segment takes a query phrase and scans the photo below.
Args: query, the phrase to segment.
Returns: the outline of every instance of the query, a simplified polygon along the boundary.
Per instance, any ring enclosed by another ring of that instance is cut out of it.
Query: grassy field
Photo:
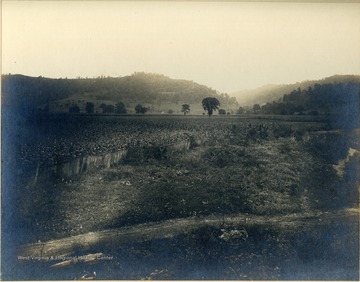
[[[19,271],[5,271],[7,277],[13,279],[75,279],[85,275],[100,279],[353,279],[358,279],[358,234],[357,230],[359,173],[359,130],[347,131],[332,128],[326,123],[320,121],[267,118],[181,116],[103,117],[74,116],[40,120],[22,127],[11,152],[18,157],[9,161],[9,167],[16,166],[17,176],[13,174],[8,177],[11,190],[3,193],[16,208],[7,210],[9,216],[3,222],[8,228],[4,236],[13,239],[4,253]],[[46,176],[41,174],[42,168],[89,155],[95,156],[114,153],[119,150],[126,150],[126,157],[116,165],[89,168],[85,173],[62,177],[54,173]],[[42,256],[48,245],[52,246],[46,255],[62,255],[77,256],[92,253],[105,254],[114,258],[93,264],[69,262],[62,267],[49,267],[60,261],[32,260],[18,260],[15,254],[26,255],[12,249],[20,245],[36,242],[41,239]],[[99,239],[90,247],[78,236],[107,237],[107,243]],[[78,242],[64,253],[60,246],[67,240]],[[158,224],[149,236],[146,224]],[[124,235],[123,230],[134,228],[133,233]],[[175,146],[188,141],[189,147]],[[46,243],[56,239],[61,240],[53,245]],[[99,235],[103,230],[113,235]]]

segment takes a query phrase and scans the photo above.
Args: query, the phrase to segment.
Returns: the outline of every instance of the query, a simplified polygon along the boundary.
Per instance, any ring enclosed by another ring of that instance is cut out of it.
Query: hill
[[[340,82],[318,84],[317,83],[304,89],[299,87],[286,94],[281,98],[276,101],[268,102],[263,106],[255,105],[248,112],[265,115],[311,115],[315,116],[320,115],[327,117],[330,126],[337,128],[342,128],[351,129],[360,127],[360,81],[356,82],[355,79],[351,81],[347,80]]]
[[[238,91],[230,94],[230,95],[235,97],[241,106],[253,106],[254,104],[258,104],[262,105],[268,102],[278,101],[278,100],[282,99],[285,94],[289,94],[294,90],[299,88],[306,89],[312,87],[316,84],[330,84],[349,83],[353,83],[360,84],[360,75],[335,75],[319,80],[310,80],[301,82],[297,82],[292,84],[285,84],[279,85],[271,84],[260,87],[256,89]]]
[[[228,111],[235,110],[238,106],[236,99],[205,86],[192,81],[173,79],[160,74],[144,73],[135,73],[129,76],[115,78],[111,77],[86,78],[68,79],[53,79],[41,77],[32,77],[21,75],[2,75],[2,103],[3,107],[17,108],[23,112],[33,112],[34,108],[39,111],[56,112],[69,112],[70,107],[78,106],[81,112],[85,112],[87,103],[94,103],[94,112],[102,112],[102,105],[115,105],[120,102],[124,104],[129,113],[134,112],[134,108],[137,104],[141,104],[149,109],[150,113],[181,113],[182,104],[189,104],[192,114],[201,114],[203,111],[201,107],[201,102],[203,98],[210,96],[218,98],[221,103],[221,107]]]

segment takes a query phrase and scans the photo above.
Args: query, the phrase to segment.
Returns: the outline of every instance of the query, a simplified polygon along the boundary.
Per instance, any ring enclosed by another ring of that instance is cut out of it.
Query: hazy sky
[[[2,1],[2,73],[19,73],[33,76],[60,77],[72,77],[123,76],[142,71],[165,74],[170,77],[192,80],[220,91],[229,93],[246,88],[253,88],[269,83],[291,83],[308,79],[317,79],[337,74],[360,74],[360,4],[259,3],[223,2],[144,2],[94,1],[88,2]]]

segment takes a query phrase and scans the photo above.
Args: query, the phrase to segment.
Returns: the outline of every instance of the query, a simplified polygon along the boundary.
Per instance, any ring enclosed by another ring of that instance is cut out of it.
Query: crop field
[[[29,277],[33,280],[70,279],[127,279],[146,280],[213,279],[328,280],[359,280],[358,253],[358,195],[359,187],[360,129],[346,130],[334,128],[324,120],[297,117],[289,118],[241,116],[119,116],[53,115],[38,117],[26,122],[16,121],[11,125],[3,126],[3,160],[7,165],[3,172],[2,195],[6,200],[3,215],[3,239],[10,243],[2,249],[8,271],[3,273],[4,279],[24,279]]]

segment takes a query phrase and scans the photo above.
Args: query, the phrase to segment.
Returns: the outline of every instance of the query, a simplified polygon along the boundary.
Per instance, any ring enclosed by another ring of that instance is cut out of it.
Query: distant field
[[[19,131],[8,131],[9,153],[4,156],[9,165],[4,179],[7,189],[3,195],[8,196],[10,205],[18,207],[4,224],[9,224],[9,230],[18,234],[14,245],[68,237],[119,228],[126,228],[143,224],[170,220],[233,216],[274,218],[279,216],[312,214],[318,210],[326,218],[326,212],[358,207],[358,176],[359,152],[358,130],[344,131],[332,128],[324,119],[299,116],[183,116],[119,116],[54,115],[38,118],[18,126]],[[283,233],[273,226],[264,229],[248,223],[240,226],[200,226],[186,235],[174,235],[164,243],[179,251],[178,247],[183,243],[188,250],[193,241],[194,253],[201,254],[204,265],[211,260],[212,264],[225,267],[227,277],[234,279],[263,279],[302,278],[306,276],[290,276],[280,264],[271,266],[263,261],[270,256],[270,245],[276,246],[278,254],[286,261],[291,255],[308,262],[310,249],[305,249],[305,255],[293,254],[300,250],[291,244],[292,236],[302,244],[320,244],[325,233],[310,228],[308,236],[302,239],[290,231],[275,245],[276,236]],[[147,277],[170,279],[187,279],[185,274],[177,271],[174,262],[171,267],[160,274],[153,269],[135,271],[124,276],[117,274],[106,279],[139,279]],[[330,256],[337,251],[348,252],[355,246],[343,244],[345,238],[354,236],[353,225],[347,234],[340,234],[340,229],[331,229],[332,240],[316,251]],[[244,249],[248,259],[254,254],[256,263],[264,266],[262,272],[257,274],[250,268],[244,268],[237,264]],[[136,243],[134,248],[142,248],[138,258],[134,252],[126,251],[139,265],[147,253],[152,256],[151,247]],[[74,159],[87,168],[83,173],[60,175],[60,168],[66,167],[70,172],[79,171],[71,168]],[[230,252],[231,243],[239,253],[218,255],[226,261],[218,262],[215,255],[207,253],[205,249]],[[179,260],[187,265],[194,256],[177,253],[171,260]],[[197,236],[206,236],[209,245],[200,250],[194,242],[202,241]],[[118,162],[107,165],[106,160],[115,156],[120,150],[124,155]],[[265,252],[257,247],[262,241],[269,243]],[[250,239],[243,239],[240,230],[246,230]],[[204,278],[220,278],[210,271]],[[80,243],[74,253],[79,254],[84,251]],[[161,242],[148,238],[149,245]],[[103,245],[90,251],[102,252]],[[351,264],[352,274],[357,272],[356,266]],[[344,275],[340,273],[338,278],[347,279]],[[349,155],[350,147],[356,152]],[[218,239],[223,235],[229,240]],[[289,269],[289,263],[282,262]],[[118,257],[114,263],[122,261]],[[119,254],[119,248],[113,252]]]
[[[161,142],[168,143],[184,140],[183,132],[199,134],[210,130],[214,133],[223,134],[231,126],[245,127],[249,124],[272,124],[282,120],[281,126],[288,126],[293,130],[315,130],[328,127],[322,119],[305,116],[215,116],[209,118],[205,116],[150,115],[143,116],[135,115],[118,116],[110,115],[81,115],[77,116],[61,115],[44,115],[18,127],[18,132],[9,126],[8,131],[4,123],[4,133],[8,135],[5,141],[12,148],[21,162],[54,162],[61,161],[84,155],[94,155],[125,148],[129,143],[139,142],[144,143],[154,142],[159,143],[158,137],[161,136]]]

